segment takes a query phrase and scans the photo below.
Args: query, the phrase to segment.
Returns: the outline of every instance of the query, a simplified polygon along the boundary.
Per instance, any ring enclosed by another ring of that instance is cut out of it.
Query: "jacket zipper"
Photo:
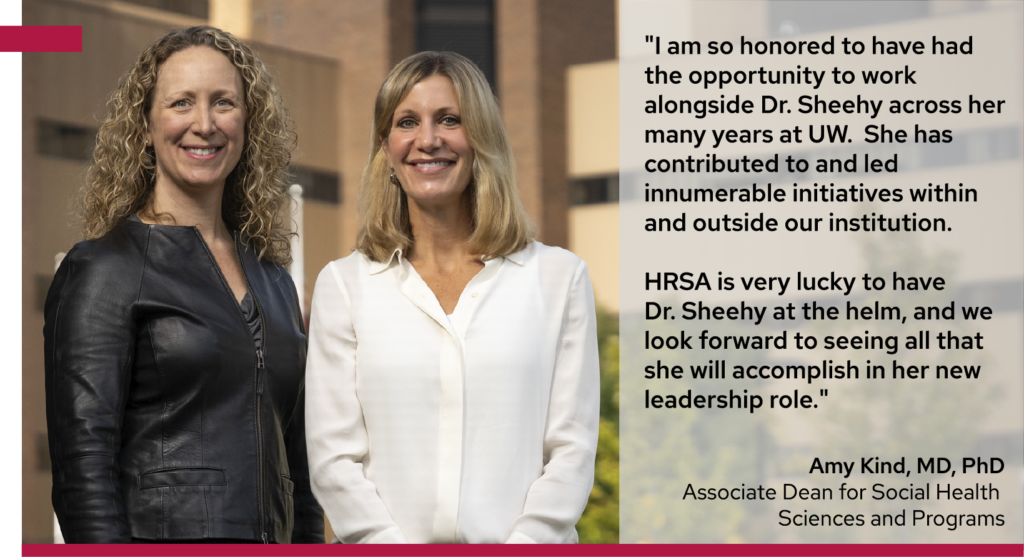
[[[252,341],[256,357],[256,391],[254,396],[258,458],[258,491],[259,525],[261,540],[264,544],[269,543],[267,538],[264,499],[263,440],[261,416],[262,393],[263,387],[264,354],[262,348],[256,349],[255,339],[249,329],[243,314],[221,270],[198,229],[193,227],[200,241],[207,251],[225,287],[238,309],[243,326]],[[262,339],[265,347],[267,334],[264,324],[263,312],[246,274],[239,245],[237,231],[233,231],[232,234],[239,263],[248,290],[257,309]]]
[[[263,450],[263,436],[261,420],[261,412],[263,385],[264,363],[262,349],[256,351],[258,362],[257,367],[256,422],[258,441],[258,458],[259,502],[260,525],[261,537],[264,544],[268,543],[265,527],[264,493]]]
[[[252,338],[257,362],[256,369],[255,415],[256,423],[258,462],[258,500],[261,541],[265,544],[269,543],[265,527],[266,521],[265,515],[264,470],[262,416],[261,416],[263,385],[263,378],[265,371],[264,353],[262,348],[256,348],[255,339]],[[266,332],[263,319],[263,312],[249,281],[242,262],[242,256],[239,246],[237,232],[233,232],[233,236],[240,266],[248,290],[257,309],[262,341],[262,347],[266,345]]]

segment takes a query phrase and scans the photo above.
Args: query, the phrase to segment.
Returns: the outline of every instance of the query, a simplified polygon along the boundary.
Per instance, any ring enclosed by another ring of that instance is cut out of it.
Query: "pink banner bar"
[[[0,52],[82,52],[82,28],[78,26],[0,26]]]
[[[790,544],[692,544],[670,545],[448,545],[230,545],[200,544],[176,545],[66,545],[24,544],[21,555],[29,557],[102,556],[168,556],[187,555],[191,557],[250,556],[361,556],[394,557],[413,555],[436,556],[524,556],[537,557],[581,556],[610,557],[618,556],[635,557],[701,556],[716,557],[773,556],[890,557],[918,556],[943,557],[964,556],[1003,557],[1024,555],[1024,545],[1018,544]]]

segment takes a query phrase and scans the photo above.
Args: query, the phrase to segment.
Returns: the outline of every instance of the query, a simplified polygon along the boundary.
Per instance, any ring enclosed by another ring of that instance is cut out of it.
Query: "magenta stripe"
[[[78,26],[0,26],[0,52],[82,52],[82,28]]]

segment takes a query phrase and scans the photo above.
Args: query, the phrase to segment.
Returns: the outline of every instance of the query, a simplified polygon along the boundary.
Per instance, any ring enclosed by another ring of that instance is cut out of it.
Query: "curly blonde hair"
[[[174,54],[191,47],[206,46],[223,53],[239,71],[243,85],[246,113],[245,140],[240,160],[226,180],[221,213],[227,225],[246,234],[259,257],[283,265],[290,263],[290,231],[285,225],[285,210],[290,200],[287,191],[286,174],[295,142],[295,136],[278,90],[267,68],[249,47],[227,32],[208,26],[196,26],[167,33],[145,50],[122,78],[107,104],[108,112],[98,131],[92,164],[86,175],[82,205],[85,234],[88,239],[101,237],[130,215],[148,210],[153,190],[156,162],[154,149],[145,145],[153,92],[161,64]]]
[[[358,248],[372,261],[386,261],[397,247],[407,252],[414,242],[409,218],[407,197],[401,187],[391,182],[391,170],[382,147],[390,132],[397,107],[417,83],[435,75],[445,76],[452,81],[460,105],[461,121],[468,142],[474,151],[473,176],[469,186],[473,208],[473,231],[467,243],[474,253],[487,257],[499,257],[521,250],[534,238],[535,230],[522,205],[517,189],[514,158],[497,102],[485,77],[472,61],[456,53],[425,51],[413,55],[398,63],[389,73],[379,91],[376,99],[369,157],[364,169],[360,186],[360,213],[363,220],[358,239]]]

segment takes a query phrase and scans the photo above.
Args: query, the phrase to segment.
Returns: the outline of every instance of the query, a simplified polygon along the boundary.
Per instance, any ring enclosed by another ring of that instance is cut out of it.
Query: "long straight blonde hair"
[[[358,238],[358,248],[372,261],[386,261],[397,247],[407,252],[414,244],[406,196],[401,187],[391,182],[389,164],[382,147],[389,134],[396,108],[416,84],[434,75],[446,76],[453,83],[460,106],[461,120],[469,145],[474,150],[473,177],[468,187],[472,200],[473,232],[468,241],[471,252],[486,257],[499,257],[521,250],[534,238],[535,231],[522,205],[516,184],[514,158],[495,97],[482,73],[470,60],[456,53],[427,51],[415,54],[398,63],[390,72],[381,87],[376,98],[369,156],[363,172],[360,187],[360,209],[362,224]]]

